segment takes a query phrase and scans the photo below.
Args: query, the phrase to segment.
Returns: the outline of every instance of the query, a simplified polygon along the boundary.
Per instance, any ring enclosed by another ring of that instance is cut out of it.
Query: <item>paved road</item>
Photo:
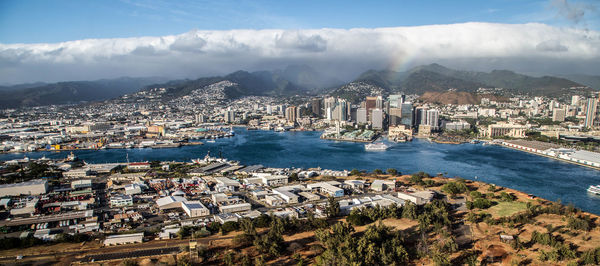
[[[178,253],[181,249],[178,247],[167,247],[169,248],[146,249],[142,250],[138,250],[127,252],[111,253],[91,255],[88,255],[78,260],[84,262],[91,262],[109,260],[133,258],[161,255]]]
[[[49,256],[59,257],[60,256],[87,256],[83,258],[96,258],[92,256],[98,256],[102,260],[108,260],[110,256],[128,256],[128,258],[136,257],[134,255],[138,254],[137,257],[146,256],[144,252],[159,252],[154,255],[160,254],[161,250],[166,254],[173,249],[179,250],[180,246],[188,244],[189,239],[185,239],[181,240],[177,239],[178,240],[165,240],[153,241],[137,244],[114,246],[92,249],[60,252],[29,255],[23,256],[23,259],[28,259],[45,258]],[[211,241],[227,239],[232,239],[234,236],[226,236],[214,235],[209,237],[197,239],[199,245],[209,245]],[[6,257],[0,258],[0,262],[14,262],[16,258],[12,256],[10,257]],[[137,252],[143,252],[141,253],[135,253]],[[129,251],[124,251],[125,250],[131,250]]]

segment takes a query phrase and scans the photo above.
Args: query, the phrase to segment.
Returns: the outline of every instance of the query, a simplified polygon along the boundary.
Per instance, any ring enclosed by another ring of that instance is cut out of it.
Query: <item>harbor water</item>
[[[213,157],[219,155],[246,165],[261,164],[268,167],[318,167],[337,170],[368,170],[394,168],[404,174],[408,174],[423,171],[433,175],[440,173],[450,177],[459,177],[486,182],[522,191],[536,196],[555,201],[560,199],[564,204],[573,203],[577,208],[600,215],[600,197],[587,193],[586,189],[591,185],[600,184],[600,171],[494,145],[484,146],[480,144],[439,144],[417,139],[411,142],[394,144],[386,151],[365,151],[363,143],[341,142],[319,139],[320,132],[293,132],[247,131],[243,128],[235,128],[236,136],[229,138],[217,139],[215,142],[177,148],[151,149],[118,149],[73,151],[78,157],[89,163],[125,162],[128,155],[130,161],[187,161],[204,157],[209,151]],[[64,158],[71,152],[35,152],[16,154],[1,154],[0,160],[10,160],[24,157],[37,158],[44,156],[51,158]]]

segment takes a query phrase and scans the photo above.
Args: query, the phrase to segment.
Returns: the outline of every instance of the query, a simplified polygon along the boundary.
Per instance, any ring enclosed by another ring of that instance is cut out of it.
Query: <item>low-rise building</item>
[[[334,182],[338,184],[336,185],[340,185],[340,183],[335,181],[329,181],[331,182],[322,182],[310,184],[307,185],[308,188],[312,190],[316,190],[320,192],[321,193],[326,194],[329,196],[336,197],[340,197],[344,195],[344,190],[336,186],[332,185],[332,182]]]
[[[133,198],[129,195],[115,195],[110,198],[110,206],[114,208],[115,207],[119,207],[132,206],[133,204]]]
[[[219,211],[222,213],[230,213],[247,211],[251,210],[251,204],[249,203],[237,203],[239,204],[225,205],[219,207]]]
[[[48,181],[43,179],[37,179],[19,183],[8,184],[4,184],[0,185],[0,197],[10,196],[29,195],[38,195],[47,193],[49,188],[48,185]]]
[[[264,185],[269,186],[279,186],[284,185],[288,183],[288,178],[287,176],[279,175],[272,175],[268,176],[265,176],[261,177],[261,179]]]
[[[144,233],[136,233],[132,234],[128,234],[116,235],[107,236],[103,243],[104,245],[105,246],[118,245],[134,243],[142,243],[143,239]]]
[[[210,214],[210,210],[203,205],[200,201],[189,201],[183,197],[179,196],[167,196],[157,200],[156,203],[160,210],[165,210],[177,208],[181,208],[189,217],[195,217],[206,216]]]

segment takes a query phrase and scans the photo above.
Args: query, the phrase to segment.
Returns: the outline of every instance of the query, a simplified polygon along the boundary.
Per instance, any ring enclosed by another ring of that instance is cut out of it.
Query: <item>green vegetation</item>
[[[468,191],[468,188],[464,182],[465,181],[460,181],[452,182],[454,181],[450,182],[449,182],[442,186],[442,191],[449,194],[453,197],[457,196],[456,195],[464,193]]]
[[[523,202],[520,202],[514,201],[512,202],[500,202],[496,205],[490,208],[489,207],[489,212],[496,214],[493,216],[497,217],[500,217],[511,216],[519,212],[524,211],[527,209],[527,204]]]
[[[329,197],[328,199],[328,203],[326,209],[326,213],[327,217],[331,218],[332,217],[336,217],[340,215],[340,206],[338,201],[333,197]]]
[[[354,228],[349,224],[339,222],[335,224],[328,229],[320,229],[315,232],[315,236],[324,245],[324,252],[316,258],[317,265],[405,265],[409,260],[409,255],[404,245],[404,241],[401,234],[382,224],[373,225],[369,226],[363,235],[359,237],[353,236]]]

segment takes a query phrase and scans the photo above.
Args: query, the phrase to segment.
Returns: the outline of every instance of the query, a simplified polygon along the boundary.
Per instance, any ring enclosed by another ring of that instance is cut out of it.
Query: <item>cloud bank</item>
[[[567,28],[559,28],[537,23],[524,24],[463,23],[459,24],[388,28],[324,29],[290,30],[249,30],[205,31],[195,30],[179,35],[109,39],[90,39],[56,43],[24,44],[0,44],[0,81],[4,83],[15,83],[37,81],[81,80],[129,76],[197,77],[224,74],[242,69],[247,71],[281,68],[291,64],[306,64],[326,73],[344,79],[351,79],[364,70],[388,68],[395,70],[403,70],[416,65],[436,62],[463,69],[476,70],[509,69],[525,73],[571,73],[600,74],[600,32]]]

